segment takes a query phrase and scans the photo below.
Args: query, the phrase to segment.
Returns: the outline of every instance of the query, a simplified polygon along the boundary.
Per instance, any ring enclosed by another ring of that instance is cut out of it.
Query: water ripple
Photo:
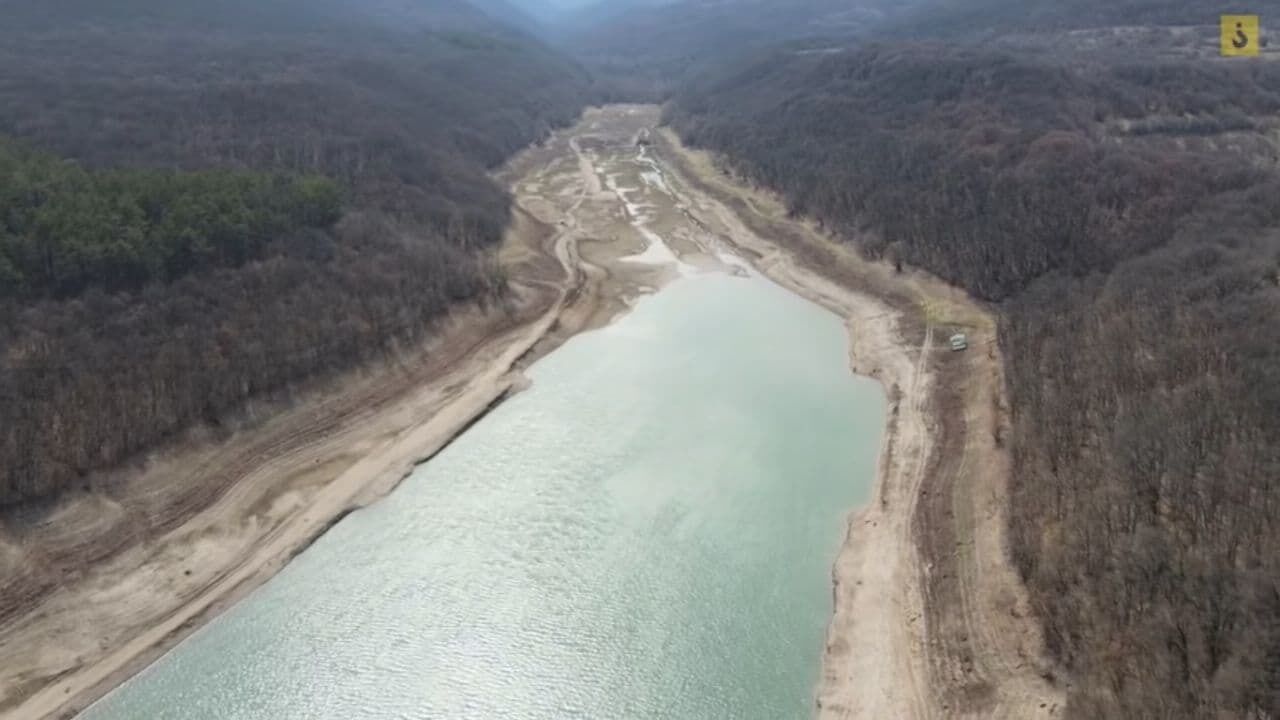
[[[803,718],[809,716],[830,600],[829,573],[847,510],[868,496],[885,404],[876,386],[847,374],[844,331],[839,320],[761,280],[708,275],[679,281],[640,305],[616,326],[577,338],[533,368],[534,388],[500,407],[378,505],[349,516],[272,581],[84,715],[90,720],[145,718],[259,720],[334,719],[479,720]]]

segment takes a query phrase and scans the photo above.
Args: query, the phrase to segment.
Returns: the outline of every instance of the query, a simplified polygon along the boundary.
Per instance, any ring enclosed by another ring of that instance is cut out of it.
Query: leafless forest
[[[378,7],[293,3],[135,3],[116,5],[56,0],[7,3],[0,42],[0,131],[12,137],[0,150],[0,505],[45,498],[91,482],[94,471],[113,466],[196,423],[216,423],[250,398],[283,392],[299,382],[348,367],[422,338],[438,315],[456,301],[491,296],[503,287],[486,258],[508,221],[508,199],[484,171],[579,113],[591,85],[584,71],[521,33],[494,23],[462,2],[439,2],[393,24],[379,23]]]
[[[1013,552],[1044,619],[1052,651],[1070,673],[1070,715],[1081,718],[1273,717],[1280,713],[1280,485],[1280,179],[1271,134],[1280,101],[1280,73],[1268,65],[1090,62],[1086,57],[1049,59],[935,44],[812,55],[785,51],[699,79],[677,96],[667,116],[687,140],[726,154],[734,171],[786,195],[794,212],[812,216],[871,256],[924,268],[999,306],[1014,417]]]

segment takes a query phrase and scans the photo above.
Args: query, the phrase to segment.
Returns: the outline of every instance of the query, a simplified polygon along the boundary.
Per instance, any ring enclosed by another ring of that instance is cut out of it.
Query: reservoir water
[[[885,417],[885,401],[878,385],[848,372],[846,335],[840,319],[761,278],[710,273],[678,280],[605,329],[579,336],[532,367],[533,387],[498,408],[414,474],[386,500],[344,519],[272,580],[82,715],[86,720],[283,720],[288,719],[589,720],[785,720],[811,717],[831,599],[830,572],[849,510],[867,500]]]

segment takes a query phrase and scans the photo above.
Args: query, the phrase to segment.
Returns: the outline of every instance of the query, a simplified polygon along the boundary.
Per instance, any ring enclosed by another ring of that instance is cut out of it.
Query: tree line
[[[920,266],[998,305],[1013,413],[1011,547],[1047,630],[1050,649],[1069,672],[1068,716],[1082,718],[1280,717],[1280,484],[1280,257],[1280,174],[1266,156],[1276,152],[1257,130],[1280,109],[1280,72],[1267,65],[1133,61],[1117,65],[935,44],[894,48],[872,47],[820,56],[784,52],[700,77],[675,96],[666,118],[688,141],[723,153],[736,173],[784,194],[793,212],[812,216],[869,256]]]
[[[887,32],[914,31],[917,37],[921,35],[959,39],[978,37],[996,37],[1013,32],[1065,31],[1094,28],[1117,28],[1115,47],[1123,52],[1125,34],[1141,27],[1184,26],[1217,26],[1219,15],[1225,13],[1274,15],[1280,8],[1280,3],[1275,0],[1255,0],[1249,4],[1220,3],[1201,0],[930,0],[922,5],[921,10],[901,22],[893,22],[883,30]]]
[[[426,339],[435,320],[457,302],[491,299],[505,288],[491,255],[509,220],[509,197],[486,174],[509,155],[576,117],[595,91],[585,71],[523,34],[493,23],[461,1],[426,5],[277,2],[266,3],[135,0],[124,7],[72,0],[20,1],[8,5],[0,39],[0,132],[16,139],[0,143],[0,508],[42,501],[92,484],[95,474],[151,450],[196,423],[219,423],[253,398],[272,395]]]
[[[241,171],[178,172],[146,170],[92,172],[11,142],[0,143],[0,296],[27,298],[65,298],[78,296],[94,284],[109,293],[139,290],[151,282],[168,282],[197,271],[213,267],[238,267],[261,256],[272,240],[308,229],[328,230],[341,216],[341,194],[336,182],[321,176],[278,176]]]

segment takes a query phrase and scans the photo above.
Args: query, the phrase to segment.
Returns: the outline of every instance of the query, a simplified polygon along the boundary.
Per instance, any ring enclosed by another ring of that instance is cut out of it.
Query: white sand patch
[[[681,260],[659,235],[645,227],[654,218],[643,210],[657,208],[654,204],[633,202],[628,199],[628,194],[642,191],[642,188],[620,186],[618,183],[619,173],[610,173],[605,178],[606,185],[622,202],[632,226],[636,228],[647,241],[646,248],[640,253],[619,258],[620,262],[631,262],[652,265],[673,265],[682,277],[696,274],[696,269]]]
[[[661,172],[653,171],[645,171],[641,173],[641,178],[646,185],[654,189],[667,195],[672,195],[672,192]]]
[[[649,222],[654,218],[649,214],[643,211],[655,207],[654,205],[639,203],[623,202],[628,216],[635,224],[644,224]]]
[[[625,202],[628,194],[641,191],[644,188],[619,185],[618,181],[622,173],[608,173],[605,178],[605,183],[607,188],[616,194]]]
[[[659,235],[637,223],[636,228],[645,238],[648,244],[644,250],[637,254],[618,258],[622,262],[631,262],[652,265],[673,265],[680,275],[686,277],[698,274],[697,269],[681,260]]]
[[[759,273],[750,263],[737,255],[722,248],[715,248],[714,253],[717,259],[724,264],[730,266],[741,269],[749,276],[757,276]]]

